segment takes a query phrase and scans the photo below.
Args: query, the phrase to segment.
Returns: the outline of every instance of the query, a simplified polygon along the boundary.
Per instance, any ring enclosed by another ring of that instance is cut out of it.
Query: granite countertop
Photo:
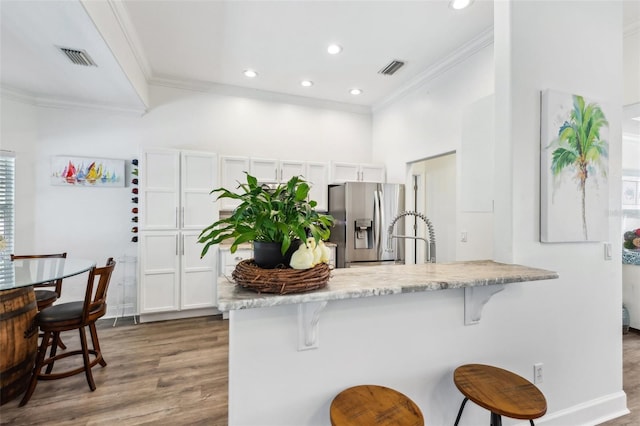
[[[488,260],[412,265],[387,265],[334,269],[326,288],[309,292],[289,295],[261,294],[241,288],[225,277],[220,277],[218,281],[218,310],[223,311],[291,304],[390,295],[394,294],[440,290],[552,279],[559,278],[556,272],[519,265],[500,263]]]

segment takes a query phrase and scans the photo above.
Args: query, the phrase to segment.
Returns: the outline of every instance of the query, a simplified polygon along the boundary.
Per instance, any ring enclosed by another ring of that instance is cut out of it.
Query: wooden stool
[[[330,418],[332,426],[354,426],[358,425],[365,426],[381,425],[408,426],[424,426],[424,419],[420,409],[413,401],[403,394],[387,387],[372,385],[362,385],[348,388],[339,393],[333,400],[330,407]]]
[[[529,420],[530,424],[534,425],[533,419],[539,418],[545,414],[547,409],[546,399],[537,387],[522,377],[506,370],[492,366],[477,364],[469,364],[458,367],[454,373],[454,382],[456,386],[465,397],[458,413],[455,424],[457,426],[466,402],[470,400],[491,412],[491,426],[501,426],[501,416],[525,420]]]

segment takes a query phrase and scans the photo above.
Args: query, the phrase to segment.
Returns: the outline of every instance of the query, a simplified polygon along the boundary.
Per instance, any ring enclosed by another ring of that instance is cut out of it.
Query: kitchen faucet
[[[391,223],[388,229],[387,250],[392,251],[392,241],[394,238],[401,239],[413,239],[425,241],[427,245],[428,252],[426,261],[430,263],[436,263],[436,247],[435,232],[431,222],[424,214],[413,211],[405,211],[396,216]],[[409,215],[417,217],[423,220],[427,226],[429,235],[429,239],[415,236],[403,235],[393,235],[393,230],[394,226],[399,219]]]

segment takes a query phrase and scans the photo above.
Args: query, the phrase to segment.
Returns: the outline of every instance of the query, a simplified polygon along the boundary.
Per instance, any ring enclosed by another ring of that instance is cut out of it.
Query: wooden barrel
[[[34,324],[34,319],[37,313],[37,305],[33,286],[15,289],[0,291],[0,406],[13,399],[25,391],[32,373],[37,350],[37,331]]]

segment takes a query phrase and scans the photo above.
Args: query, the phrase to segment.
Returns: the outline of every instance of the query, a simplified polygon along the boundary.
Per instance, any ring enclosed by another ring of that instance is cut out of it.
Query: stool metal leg
[[[535,424],[532,419],[528,420],[530,421],[530,426],[535,426]]]
[[[493,412],[491,412],[490,421],[490,425],[493,426],[502,426],[501,417],[500,415]]]
[[[455,421],[454,426],[458,426],[459,421],[461,417],[464,407],[468,400],[469,399],[465,397],[461,405]]]

